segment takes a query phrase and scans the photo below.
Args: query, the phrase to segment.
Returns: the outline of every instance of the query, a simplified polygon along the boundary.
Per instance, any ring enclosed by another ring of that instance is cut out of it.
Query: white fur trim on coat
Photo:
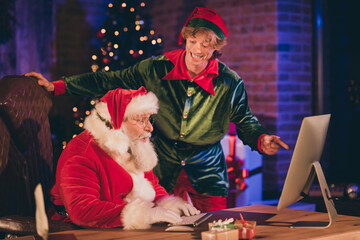
[[[150,201],[150,202],[154,201],[156,194],[154,189],[151,183],[144,177],[144,173],[141,173],[137,174],[130,174],[133,180],[133,187],[130,193],[126,196],[125,200],[128,202],[132,202],[134,200],[139,198],[146,201]]]

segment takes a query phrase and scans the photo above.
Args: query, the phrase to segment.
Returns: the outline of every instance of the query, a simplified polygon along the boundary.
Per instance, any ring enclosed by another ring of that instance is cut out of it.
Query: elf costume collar
[[[192,79],[191,78],[187,70],[185,63],[185,54],[186,52],[184,48],[164,53],[165,56],[174,64],[174,68],[165,76],[161,79],[166,80],[192,80],[196,82],[199,86],[212,95],[215,96],[215,93],[212,80],[213,78],[218,76],[218,63],[217,59],[213,59],[209,61],[208,65],[204,71]]]

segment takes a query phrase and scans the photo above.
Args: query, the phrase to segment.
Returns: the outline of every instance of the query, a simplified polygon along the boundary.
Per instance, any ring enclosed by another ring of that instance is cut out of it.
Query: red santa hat
[[[133,116],[148,113],[153,114],[157,113],[158,109],[158,100],[156,96],[151,92],[147,93],[144,87],[140,87],[138,90],[124,89],[119,88],[114,90],[111,90],[103,96],[100,100],[106,103],[111,118],[112,126],[116,129],[120,129],[122,123],[125,118],[129,118]]]
[[[207,8],[200,7],[196,7],[190,15],[183,27],[187,27],[185,26],[196,28],[202,27],[205,28],[212,30],[220,39],[223,39],[228,36],[228,31],[223,20],[217,12],[211,9]],[[184,40],[180,33],[178,44],[181,45],[184,41]]]

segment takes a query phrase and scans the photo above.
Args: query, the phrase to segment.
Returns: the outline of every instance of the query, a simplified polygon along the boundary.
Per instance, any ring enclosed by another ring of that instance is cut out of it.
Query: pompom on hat
[[[100,100],[106,103],[111,119],[112,124],[115,129],[120,129],[122,123],[124,119],[132,116],[139,115],[147,113],[153,114],[157,113],[158,109],[158,100],[155,94],[151,92],[147,92],[144,87],[140,87],[138,90],[124,89],[118,88],[114,90],[111,90],[103,96]]]
[[[190,15],[183,27],[187,27],[185,26],[196,28],[202,27],[205,28],[212,30],[220,39],[223,39],[228,36],[228,31],[223,20],[217,12],[211,9],[207,8],[200,7],[196,7]],[[180,45],[184,43],[184,39],[180,34],[178,42],[179,46]]]

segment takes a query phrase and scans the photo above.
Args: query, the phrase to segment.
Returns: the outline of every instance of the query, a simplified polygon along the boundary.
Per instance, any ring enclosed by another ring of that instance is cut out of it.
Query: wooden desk
[[[288,227],[296,221],[328,221],[328,215],[324,213],[315,212],[291,209],[285,209],[281,211],[277,211],[275,206],[259,205],[252,206],[242,207],[213,212],[213,216],[206,222],[211,222],[214,220],[229,218],[231,217],[240,219],[239,214],[241,212],[246,220],[253,220],[257,221],[256,231],[256,235],[254,239],[267,239],[286,240],[303,239],[326,240],[332,239],[337,240],[348,239],[355,240],[360,239],[360,217],[356,217],[343,215],[339,215],[335,222],[328,229],[312,229],[308,228],[294,229]],[[207,231],[207,223],[203,223],[193,232],[165,232],[166,224],[157,224],[148,230],[125,231],[120,228],[108,229],[84,229],[50,234],[49,240],[105,240],[123,239],[140,240],[146,239],[153,240],[158,240],[162,239],[171,240],[201,239],[201,231]],[[21,237],[22,240],[34,239],[34,237]]]

